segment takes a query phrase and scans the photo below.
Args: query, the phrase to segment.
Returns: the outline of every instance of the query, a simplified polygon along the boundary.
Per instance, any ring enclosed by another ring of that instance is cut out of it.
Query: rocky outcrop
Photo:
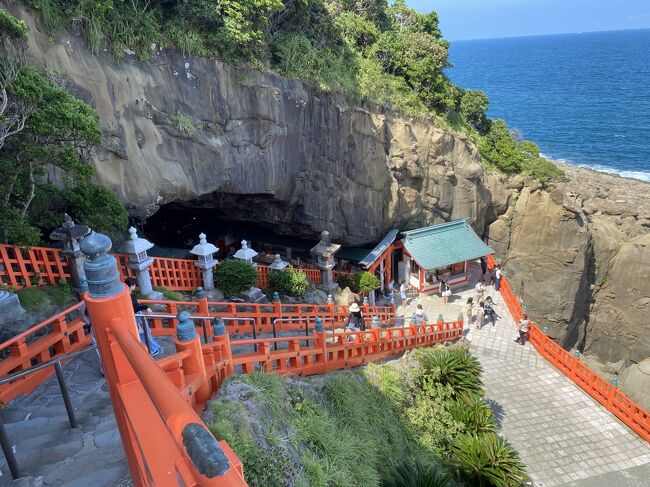
[[[650,354],[650,201],[647,197],[650,187],[649,183],[564,165],[569,181],[555,183],[543,190],[536,183],[511,180],[508,184],[517,191],[508,210],[489,226],[490,243],[503,258],[505,273],[533,317],[543,325],[549,327],[549,333],[567,348],[575,347],[604,361],[620,363],[623,369],[648,359]]]
[[[235,67],[201,58],[185,57],[175,51],[153,46],[150,61],[143,63],[128,55],[120,62],[107,53],[90,54],[81,39],[67,32],[59,32],[52,44],[34,16],[23,10],[14,10],[30,25],[30,54],[36,63],[64,72],[69,77],[71,90],[97,109],[106,138],[93,161],[97,171],[97,180],[117,193],[125,201],[132,216],[147,217],[169,201],[186,205],[212,208],[231,219],[252,221],[274,225],[277,231],[314,237],[326,228],[334,238],[348,244],[364,244],[378,240],[392,227],[408,228],[467,216],[478,232],[483,233],[493,197],[484,185],[484,174],[476,147],[462,135],[450,134],[429,123],[407,119],[373,106],[352,106],[341,96],[316,92],[302,82]]]
[[[212,209],[217,216],[272,225],[277,232],[315,237],[326,228],[337,241],[358,246],[379,240],[387,230],[396,227],[405,229],[458,218],[468,218],[478,234],[489,234],[490,243],[505,262],[505,272],[532,316],[566,347],[574,346],[612,362],[639,362],[650,356],[650,259],[648,255],[650,212],[645,183],[566,166],[569,182],[556,182],[545,188],[533,181],[484,172],[477,149],[465,136],[445,132],[431,123],[409,119],[370,105],[353,106],[340,96],[314,91],[303,83],[200,58],[189,58],[153,45],[150,62],[142,63],[128,55],[120,62],[107,53],[91,54],[77,36],[59,31],[53,44],[35,17],[12,2],[7,6],[27,21],[30,29],[30,54],[36,63],[67,73],[71,90],[97,108],[106,137],[93,158],[99,182],[115,191],[125,201],[132,216],[146,218],[168,203]]]

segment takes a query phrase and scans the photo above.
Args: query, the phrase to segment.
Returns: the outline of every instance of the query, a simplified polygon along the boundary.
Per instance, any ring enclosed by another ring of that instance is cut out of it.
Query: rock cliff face
[[[370,106],[352,106],[342,97],[311,91],[304,83],[154,48],[150,62],[141,63],[129,56],[119,62],[106,53],[91,54],[80,39],[66,32],[57,33],[56,43],[50,43],[38,20],[12,2],[9,7],[30,26],[30,54],[36,63],[67,73],[71,90],[97,108],[106,137],[94,160],[98,181],[121,195],[133,216],[148,217],[165,203],[175,202],[190,207],[212,208],[234,220],[248,220],[274,225],[277,231],[314,237],[325,228],[340,242],[356,245],[378,240],[390,227],[409,228],[467,216],[478,234],[486,234],[506,265],[504,270],[532,316],[566,347],[576,346],[605,360],[622,363],[640,362],[650,355],[650,203],[647,184],[566,166],[569,182],[559,182],[545,188],[532,181],[484,173],[476,147],[463,136],[447,133],[429,123],[410,120]]]
[[[299,81],[282,78],[199,58],[187,58],[172,50],[153,49],[150,61],[142,64],[128,54],[122,62],[105,53],[93,56],[85,47],[81,39],[66,32],[57,32],[57,43],[50,43],[39,22],[25,11],[17,12],[30,26],[30,54],[36,62],[51,69],[62,70],[70,77],[72,91],[97,108],[106,138],[94,161],[98,181],[121,196],[134,216],[146,217],[169,201],[218,208],[232,219],[251,220],[275,225],[286,234],[300,232],[313,236],[327,228],[334,238],[349,244],[361,244],[379,240],[390,227],[404,228],[468,216],[479,233],[483,233],[492,197],[486,187],[477,149],[462,136],[449,134],[427,123],[420,123],[370,107],[350,106],[343,97],[315,92]],[[188,131],[179,122],[191,123]]]
[[[638,364],[650,358],[650,187],[648,183],[563,165],[570,181],[556,184],[543,191],[536,183],[524,185],[523,181],[511,180],[508,184],[517,191],[508,210],[489,226],[490,243],[504,259],[506,274],[531,314],[543,325],[548,326],[551,335],[567,348],[573,346],[606,362],[614,362],[610,367],[611,372],[619,372],[631,365],[623,375],[638,378],[627,382],[638,385],[644,375],[636,373]],[[637,393],[635,398],[650,409],[650,394]],[[633,391],[649,390],[650,382],[642,386],[629,386]]]

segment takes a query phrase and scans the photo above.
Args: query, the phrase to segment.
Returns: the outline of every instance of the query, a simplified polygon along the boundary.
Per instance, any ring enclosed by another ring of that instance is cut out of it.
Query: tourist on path
[[[485,287],[482,282],[483,281],[478,281],[475,287],[477,303],[483,301],[484,296],[485,292]]]
[[[482,272],[482,279],[485,283],[486,278],[487,268],[487,262],[485,258],[486,257],[481,257],[480,260],[480,264]]]
[[[465,314],[468,326],[472,323],[473,311],[473,299],[474,298],[470,297],[467,300],[465,310]]]
[[[346,320],[345,325],[348,330],[359,331],[365,331],[365,325],[363,315],[358,303],[354,302],[349,306],[349,314]]]
[[[477,329],[481,329],[484,325],[485,321],[485,316],[484,303],[483,301],[479,301],[476,316],[476,325]]]
[[[413,317],[414,320],[418,326],[422,326],[424,323],[428,321],[428,319],[424,310],[422,304],[418,304],[414,314]]]
[[[406,291],[407,289],[405,281],[402,281],[400,285],[400,292],[401,304],[406,306],[408,304],[407,301],[407,296]]]
[[[394,288],[394,281],[392,278],[389,282],[388,286],[388,290],[387,295],[388,299],[392,299],[393,298]]]
[[[527,314],[524,313],[518,324],[518,331],[519,335],[515,342],[524,345],[528,337],[529,326],[530,322],[529,322]]]
[[[494,280],[495,290],[498,292],[500,288],[500,285],[502,277],[502,272],[499,264],[497,264],[496,267],[494,274]]]
[[[442,297],[445,304],[448,304],[449,298],[451,295],[451,290],[448,284],[443,280],[441,280],[440,288]]]
[[[136,320],[141,342],[146,344],[144,333],[146,333],[149,340],[150,348],[150,354],[153,356],[159,355],[161,348],[151,333],[150,328],[145,318],[136,316]],[[128,287],[131,294],[131,299],[133,307],[134,313],[151,312],[152,310],[145,305],[139,304],[135,293],[137,286],[137,280],[134,278],[128,278],[124,281]]]
[[[484,302],[484,306],[485,314],[486,319],[489,319],[492,324],[492,326],[495,326],[496,320],[496,313],[494,309],[494,304],[492,299],[491,296],[487,296]]]

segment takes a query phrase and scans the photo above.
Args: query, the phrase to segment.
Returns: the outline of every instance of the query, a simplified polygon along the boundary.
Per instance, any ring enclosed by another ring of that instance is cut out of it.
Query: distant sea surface
[[[448,76],[460,87],[485,91],[490,98],[489,117],[504,119],[510,127],[519,129],[525,138],[536,142],[545,156],[572,164],[650,181],[650,29],[638,30],[451,42],[450,59],[454,67],[447,70]]]

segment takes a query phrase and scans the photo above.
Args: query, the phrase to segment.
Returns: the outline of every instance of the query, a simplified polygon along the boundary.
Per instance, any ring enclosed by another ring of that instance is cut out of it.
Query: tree
[[[460,105],[460,112],[464,119],[469,123],[480,133],[484,133],[487,127],[487,122],[486,113],[489,101],[487,95],[483,92],[479,90],[463,90]]]
[[[98,117],[93,108],[73,96],[51,77],[43,77],[34,67],[23,67],[10,87],[9,91],[24,100],[29,100],[34,106],[21,133],[13,139],[2,155],[3,160],[10,163],[9,176],[6,182],[5,203],[13,202],[16,206],[21,206],[21,215],[25,216],[35,196],[38,179],[47,165],[55,166],[81,179],[88,179],[93,173],[93,168],[86,163],[89,152],[101,139]]]
[[[0,149],[2,149],[6,139],[22,131],[26,121],[34,107],[33,100],[23,98],[11,92],[9,88],[16,79],[23,67],[26,49],[27,29],[24,22],[15,18],[4,9],[0,9]]]
[[[375,290],[379,288],[381,284],[379,279],[372,273],[366,271],[362,271],[355,274],[356,287],[359,292],[369,292]]]
[[[225,295],[235,295],[243,293],[247,291],[257,282],[258,276],[256,268],[246,261],[238,259],[226,260],[219,265],[214,272],[214,277],[217,287],[222,290]]]

